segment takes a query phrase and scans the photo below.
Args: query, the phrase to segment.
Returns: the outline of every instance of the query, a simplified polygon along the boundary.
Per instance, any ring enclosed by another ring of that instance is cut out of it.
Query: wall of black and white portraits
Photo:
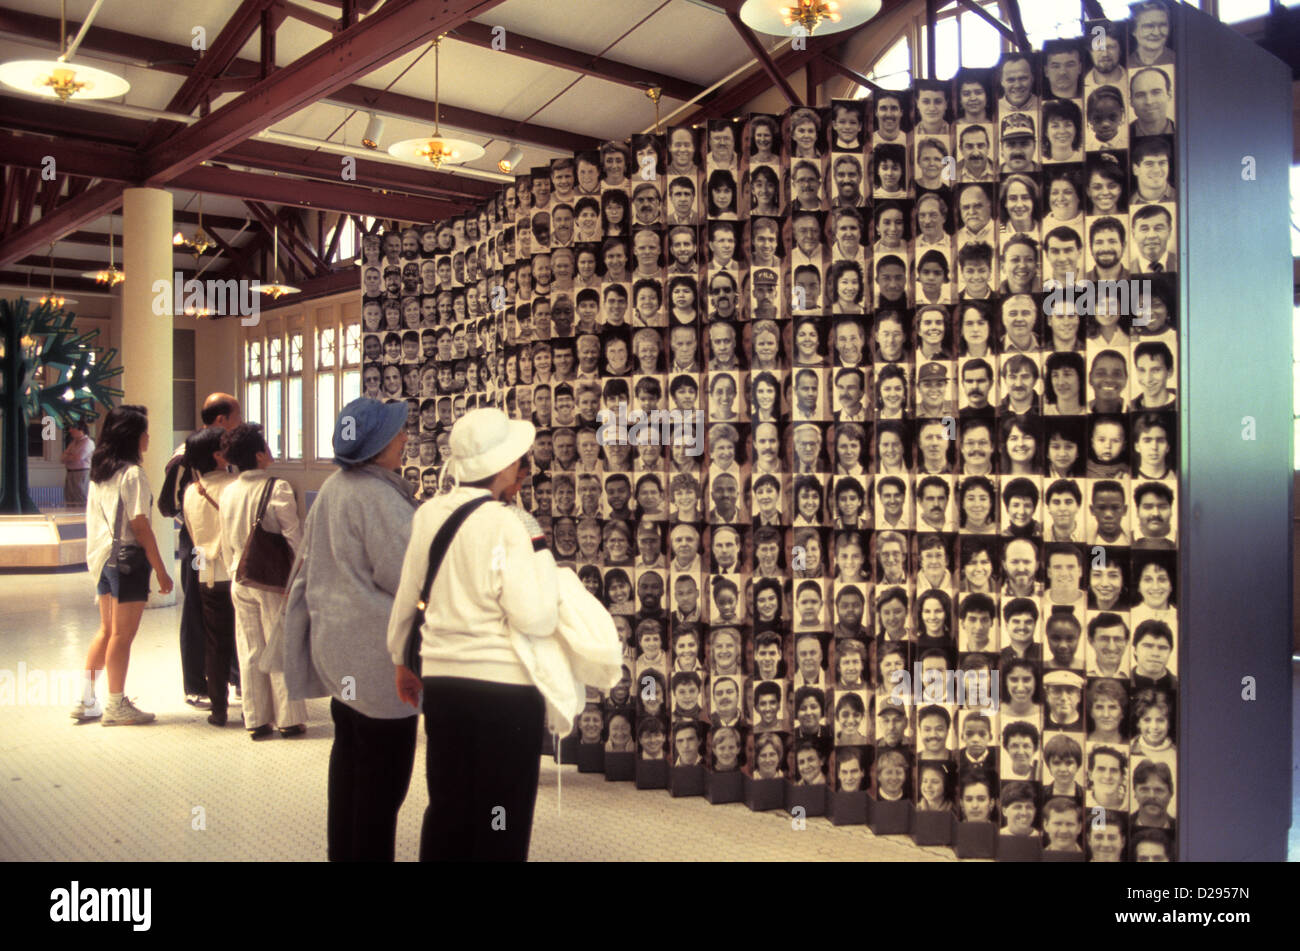
[[[532,168],[472,215],[370,235],[363,240],[363,394],[410,405],[406,477],[425,498],[438,490],[452,423],[473,406],[496,405],[537,425],[530,483],[520,497],[545,528],[556,558],[607,604],[626,647],[624,678],[608,695],[592,696],[577,725],[578,741],[644,759],[900,802],[1096,861],[1174,859],[1176,813],[1179,341],[1174,43],[1167,9],[1141,2],[1128,22],[1086,24],[1082,35],[945,79],[816,107],[670,127]],[[638,411],[672,423],[628,430]]]

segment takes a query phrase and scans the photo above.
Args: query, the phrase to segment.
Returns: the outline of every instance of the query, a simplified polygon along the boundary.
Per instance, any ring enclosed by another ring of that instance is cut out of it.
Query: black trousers
[[[335,726],[335,737],[329,762],[327,836],[329,862],[393,862],[398,813],[409,788],[416,748],[417,715],[395,719],[373,718],[360,713],[336,699],[331,699],[331,713]]]
[[[206,681],[205,692],[210,699],[212,711],[225,714],[228,710],[228,696],[227,683],[231,663],[236,653],[235,636],[235,616],[231,592],[231,581],[220,582],[208,587],[195,578],[191,581],[201,608],[201,630],[205,638],[204,664]]]
[[[205,678],[205,625],[199,590],[202,586],[194,565],[193,544],[187,530],[182,526],[179,537],[179,583],[182,590],[182,608],[179,637],[184,691],[188,695],[209,695],[209,688]]]
[[[545,714],[543,699],[537,688],[450,677],[431,677],[423,679],[423,704],[427,736],[427,779],[430,802],[423,821],[420,861],[523,861],[527,859],[539,776],[541,743]]]

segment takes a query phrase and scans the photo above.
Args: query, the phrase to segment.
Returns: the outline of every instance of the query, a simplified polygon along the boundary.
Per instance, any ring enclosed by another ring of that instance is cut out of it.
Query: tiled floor
[[[333,730],[326,701],[311,701],[307,736],[251,743],[236,724],[219,731],[183,702],[180,685],[177,606],[146,611],[132,654],[127,693],[159,718],[153,726],[107,730],[94,723],[76,725],[66,714],[79,689],[79,671],[99,618],[84,573],[0,575],[0,671],[10,671],[31,690],[65,672],[73,695],[60,697],[57,690],[0,700],[0,861],[105,860],[219,861],[324,860],[325,854],[326,771]],[[875,837],[863,827],[834,827],[826,819],[811,819],[799,831],[784,812],[754,813],[741,804],[712,806],[701,798],[672,799],[666,791],[642,791],[564,766],[562,774],[547,757],[543,763],[531,851],[532,860],[824,860],[955,861],[951,849],[916,847],[906,836]],[[426,799],[422,734],[411,789],[398,821],[398,860],[414,861]]]
[[[127,693],[159,716],[150,727],[106,730],[95,723],[75,725],[66,714],[78,690],[84,654],[99,619],[86,574],[0,574],[0,669],[28,688],[21,698],[8,695],[0,681],[0,860],[114,860],[211,861],[324,860],[325,852],[326,771],[333,730],[326,701],[311,701],[308,735],[299,739],[250,742],[236,724],[219,731],[182,702],[177,641],[179,607],[147,610],[134,646]],[[666,791],[643,791],[565,766],[563,772],[544,758],[532,843],[532,860],[814,860],[956,861],[950,848],[918,847],[902,836],[876,837],[862,827],[834,827],[826,819],[811,819],[798,832],[785,812],[752,813],[742,804],[712,806],[701,798],[671,798]],[[398,860],[416,859],[421,818],[427,801],[422,732],[410,792],[398,821]],[[1295,705],[1293,763],[1300,763],[1300,705]],[[1292,826],[1289,859],[1300,860],[1300,826]],[[58,696],[58,675],[64,674],[72,695]],[[1294,685],[1300,696],[1300,664]]]

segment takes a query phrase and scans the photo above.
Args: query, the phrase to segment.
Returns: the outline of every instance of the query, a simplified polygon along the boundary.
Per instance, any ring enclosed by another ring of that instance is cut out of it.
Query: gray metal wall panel
[[[1180,4],[1176,87],[1180,174],[1182,464],[1181,547],[1180,857],[1186,860],[1284,860],[1291,812],[1291,602],[1292,424],[1291,420],[1292,286],[1288,176],[1292,160],[1291,80],[1285,65],[1213,19]],[[1255,677],[1255,701],[1242,699],[1243,677]],[[1255,179],[1243,180],[1243,158],[1253,156]],[[1245,417],[1254,418],[1256,439],[1242,439]]]

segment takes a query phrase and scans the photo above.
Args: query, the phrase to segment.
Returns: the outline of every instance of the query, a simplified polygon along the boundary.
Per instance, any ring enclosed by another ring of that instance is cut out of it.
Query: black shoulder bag
[[[417,611],[412,620],[404,653],[405,665],[419,677],[422,672],[421,646],[422,642],[421,631],[433,582],[454,536],[461,525],[472,512],[484,503],[492,500],[492,495],[487,495],[468,501],[454,511],[438,530],[430,546],[428,566],[416,607]]]
[[[138,572],[142,573],[150,568],[145,549],[137,543],[124,544],[122,540],[124,526],[121,499],[121,488],[119,483],[116,505],[111,550],[107,566],[115,567],[121,576],[128,576]]]

